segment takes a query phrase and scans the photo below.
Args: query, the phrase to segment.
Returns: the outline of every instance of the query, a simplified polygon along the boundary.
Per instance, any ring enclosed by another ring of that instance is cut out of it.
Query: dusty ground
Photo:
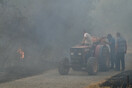
[[[53,69],[55,70],[51,70],[44,73],[40,75],[29,77],[13,81],[5,83],[0,84],[0,88],[86,88],[87,86],[97,82],[100,82],[107,79],[108,78],[109,78],[114,75],[120,73],[120,72],[113,71],[105,72],[100,72],[95,76],[90,76],[86,74],[88,73],[82,72],[78,72],[70,71],[69,75],[65,76],[62,76],[58,74],[57,69]],[[131,65],[132,61],[131,56],[132,58],[132,54],[128,54],[126,57],[126,70],[132,70]]]
[[[47,72],[37,76],[29,77],[25,78],[10,82],[6,83],[0,84],[0,88],[82,88],[94,82],[99,82],[97,81],[103,80],[110,77],[111,76],[116,74],[120,72],[113,72],[115,71],[107,72],[102,72],[100,73],[96,76],[88,76],[87,73],[83,72],[70,72],[70,74],[66,76],[62,76],[58,74],[57,70],[56,69],[54,70],[47,71]]]

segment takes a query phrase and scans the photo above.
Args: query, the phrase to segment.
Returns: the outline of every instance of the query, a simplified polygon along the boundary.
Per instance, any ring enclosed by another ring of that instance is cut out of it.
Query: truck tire
[[[70,68],[69,63],[69,59],[68,58],[64,58],[63,60],[59,62],[58,69],[59,74],[62,75],[67,75],[69,72]]]
[[[96,58],[94,57],[90,57],[87,62],[87,71],[89,75],[96,75],[98,71],[98,62]]]

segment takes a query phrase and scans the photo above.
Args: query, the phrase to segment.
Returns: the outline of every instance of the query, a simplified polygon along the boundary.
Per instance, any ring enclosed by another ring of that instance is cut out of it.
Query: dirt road
[[[84,88],[89,85],[96,82],[102,81],[118,73],[120,73],[115,71],[104,72],[100,72],[95,76],[90,76],[86,74],[88,73],[84,72],[80,72],[70,71],[69,75],[63,76],[59,75],[57,71],[57,69],[53,69],[55,70],[51,70],[44,73],[43,74],[31,77],[29,77],[21,79],[14,81],[9,82],[0,84],[0,88]],[[126,62],[127,65],[126,66],[127,70],[131,69],[132,66],[131,65],[132,61],[130,57],[132,56],[131,54],[129,55],[127,55]]]
[[[94,82],[99,82],[97,81],[103,80],[119,72],[106,72],[100,73],[96,76],[88,76],[87,73],[83,72],[75,72],[71,71],[69,75],[65,76],[63,76],[59,75],[56,69],[54,70],[47,71],[47,72],[40,75],[31,77],[25,78],[10,82],[6,83],[0,84],[0,88],[83,88],[83,87],[88,85]]]

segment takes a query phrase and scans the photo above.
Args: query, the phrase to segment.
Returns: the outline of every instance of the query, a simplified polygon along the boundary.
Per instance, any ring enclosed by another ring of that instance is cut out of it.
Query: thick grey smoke
[[[92,5],[93,1],[93,0],[86,1],[74,0],[40,0],[22,0],[24,1],[16,0],[3,0],[0,5],[1,13],[0,12],[1,18],[0,18],[2,21],[0,22],[1,32],[1,47],[4,51],[2,56],[2,63],[3,63],[1,67],[11,67],[19,63],[18,59],[19,59],[17,52],[17,51],[20,47],[25,53],[25,58],[24,62],[25,66],[33,68],[38,67],[42,67],[46,63],[48,63],[45,61],[57,62],[57,60],[61,59],[61,57],[67,56],[69,53],[69,48],[76,44],[80,43],[83,36],[83,30],[88,30],[86,31],[91,32],[92,28],[91,24],[92,20],[90,16],[89,15],[91,9],[93,9]]]
[[[116,32],[121,32],[123,36],[125,36],[126,37],[128,41],[132,41],[132,35],[131,37],[132,29],[132,24],[131,26],[132,20],[132,7],[131,5],[132,1],[130,0],[98,0],[97,4],[96,2],[95,4],[95,8],[91,13],[91,15],[93,19],[94,32],[102,34],[106,34],[111,33],[115,35]]]
[[[22,48],[24,50],[25,54],[25,60],[24,64],[27,64],[24,66],[28,66],[33,68],[37,66],[42,68],[44,62],[47,61],[56,61],[69,54],[69,48],[81,42],[83,35],[83,31],[85,30],[93,35],[105,35],[109,33],[115,34],[118,31],[122,33],[125,37],[132,41],[131,35],[132,29],[131,31],[132,25],[131,26],[132,20],[132,10],[131,12],[132,7],[131,5],[132,1],[130,0],[75,0],[2,0],[1,4],[0,5],[0,32],[1,30],[0,36],[1,46],[0,44],[1,50],[1,58],[3,58],[1,62],[2,63],[3,63],[1,67],[6,64],[6,66],[11,66],[12,62],[14,64],[15,59],[17,58],[17,54],[16,52],[18,48]]]

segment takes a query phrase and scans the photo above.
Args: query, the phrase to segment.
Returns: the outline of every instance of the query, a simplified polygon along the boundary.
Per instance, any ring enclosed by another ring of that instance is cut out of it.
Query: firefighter
[[[101,45],[105,45],[108,44],[108,40],[107,40],[106,36],[104,36],[99,39],[101,40],[99,40]]]
[[[93,44],[91,35],[89,33],[85,32],[84,35],[82,42],[82,45],[86,45],[91,46]]]
[[[122,71],[126,70],[125,69],[125,62],[124,58],[125,60],[125,56],[127,49],[127,45],[126,41],[121,35],[119,32],[117,32],[116,37],[117,37],[116,42],[116,70],[119,71],[120,71],[120,63],[121,61]]]
[[[111,60],[110,58],[111,65],[111,69],[114,69],[115,61],[115,40],[110,33],[109,35],[108,33],[107,38],[109,42],[108,44],[109,44],[111,52],[110,51],[110,56]]]

